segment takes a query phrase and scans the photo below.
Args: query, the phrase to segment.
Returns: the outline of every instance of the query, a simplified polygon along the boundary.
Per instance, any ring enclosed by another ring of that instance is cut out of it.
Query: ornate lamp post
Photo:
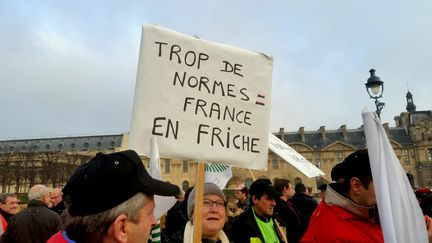
[[[376,113],[380,119],[380,115],[381,111],[385,105],[385,103],[383,102],[378,101],[379,98],[381,98],[384,90],[384,82],[380,80],[380,78],[379,77],[375,75],[375,69],[370,69],[370,76],[367,81],[367,83],[365,83],[366,89],[370,97],[370,98],[375,100],[376,109]]]

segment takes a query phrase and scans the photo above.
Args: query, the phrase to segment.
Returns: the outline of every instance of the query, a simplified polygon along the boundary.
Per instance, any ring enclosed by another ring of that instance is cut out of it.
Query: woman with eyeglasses
[[[212,183],[204,183],[204,190],[202,220],[202,238],[201,243],[229,243],[229,239],[223,231],[222,229],[227,219],[226,200],[225,195],[219,187]],[[195,187],[190,194],[188,199],[187,208],[189,220],[186,225],[183,233],[179,232],[173,235],[172,239],[170,239],[169,243],[175,243],[179,242],[188,243],[193,243],[193,212],[195,204]]]

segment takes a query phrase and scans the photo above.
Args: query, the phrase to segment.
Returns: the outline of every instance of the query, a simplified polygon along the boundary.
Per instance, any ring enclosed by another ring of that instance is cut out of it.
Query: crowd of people
[[[201,213],[194,212],[196,203],[196,188],[191,187],[184,193],[175,185],[152,178],[144,167],[140,158],[136,152],[130,150],[108,154],[100,153],[75,171],[63,189],[57,188],[51,190],[43,185],[35,185],[28,192],[29,203],[26,208],[18,212],[19,201],[16,194],[6,193],[0,195],[1,242],[46,242],[50,243],[125,242],[151,242],[149,236],[152,229],[157,223],[153,211],[155,207],[154,195],[177,197],[177,202],[164,216],[161,242],[175,243],[180,242],[193,243],[195,226],[194,215],[201,215],[201,243],[229,243],[320,242],[385,242],[380,223],[371,169],[367,150],[356,151],[334,167],[331,174],[333,182],[319,187],[321,191],[319,201],[313,198],[309,189],[302,183],[293,184],[288,178],[279,178],[273,181],[265,178],[259,178],[252,183],[249,188],[243,184],[236,188],[235,193],[226,193],[213,183],[204,183]],[[424,212],[429,242],[432,242],[432,223],[427,206]],[[418,200],[424,208],[428,198],[422,197]]]

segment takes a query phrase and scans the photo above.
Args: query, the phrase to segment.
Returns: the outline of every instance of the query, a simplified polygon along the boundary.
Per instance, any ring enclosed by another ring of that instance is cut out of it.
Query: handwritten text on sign
[[[150,136],[157,136],[161,157],[198,160],[199,161],[212,161],[224,164],[256,169],[264,169],[267,163],[268,135],[272,63],[271,58],[258,53],[202,40],[152,25],[144,25],[142,38],[131,128],[129,139],[129,147],[136,150],[141,154],[148,155],[148,141]]]

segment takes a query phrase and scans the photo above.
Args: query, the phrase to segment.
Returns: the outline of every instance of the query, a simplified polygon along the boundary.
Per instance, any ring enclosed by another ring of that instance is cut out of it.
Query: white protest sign
[[[196,160],[197,161],[211,161],[222,164],[260,170],[265,169],[267,164],[272,68],[272,58],[262,54],[234,47],[206,41],[153,25],[144,25],[143,28],[131,126],[129,138],[129,147],[142,155],[149,155],[149,136],[158,136],[158,146],[161,157]]]
[[[269,149],[294,167],[309,178],[325,175],[325,173],[323,172],[300,154],[271,133],[269,135]]]

